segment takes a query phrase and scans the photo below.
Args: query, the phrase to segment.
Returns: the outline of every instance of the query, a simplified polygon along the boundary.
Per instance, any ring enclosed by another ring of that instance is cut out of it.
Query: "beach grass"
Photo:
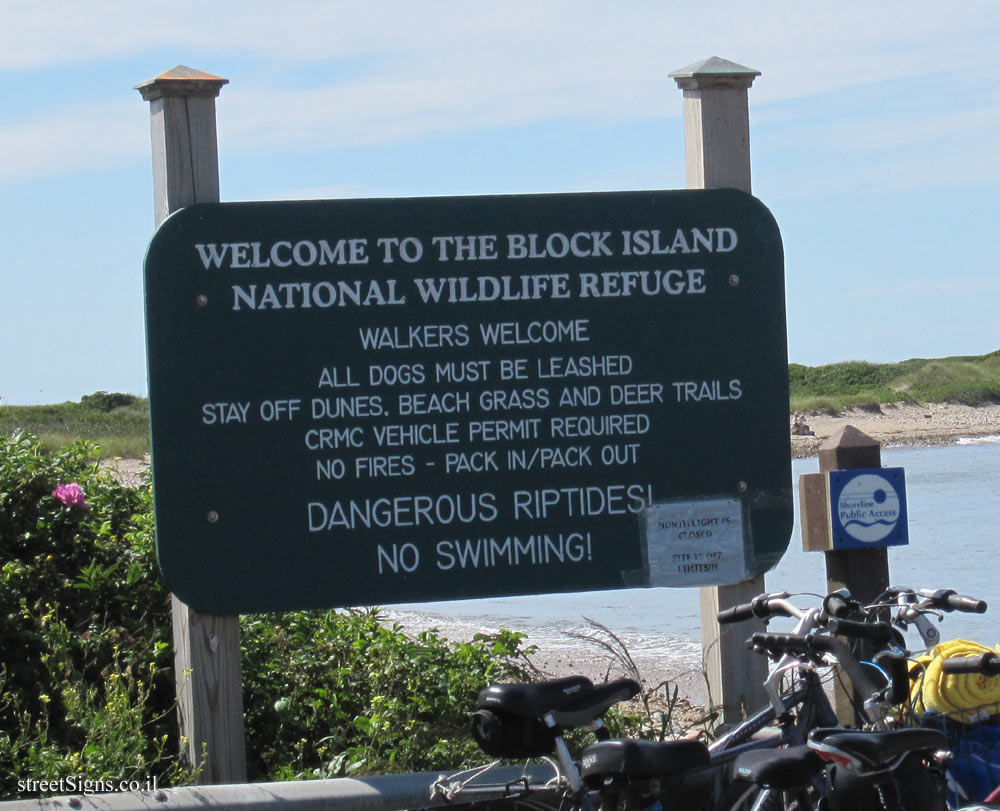
[[[42,446],[48,449],[58,448],[78,440],[85,440],[99,445],[102,458],[142,458],[150,449],[148,400],[130,395],[109,395],[105,391],[83,397],[80,402],[67,402],[59,404],[30,406],[0,405],[0,433],[9,435],[19,431],[36,436]]]

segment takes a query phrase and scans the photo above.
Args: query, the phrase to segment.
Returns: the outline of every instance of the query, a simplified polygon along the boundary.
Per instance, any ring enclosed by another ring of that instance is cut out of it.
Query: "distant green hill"
[[[826,410],[904,401],[917,403],[948,402],[976,405],[1000,402],[1000,350],[983,356],[960,356],[937,359],[912,359],[896,363],[878,364],[861,361],[853,361],[814,367],[789,364],[790,408],[795,411]]]
[[[879,404],[904,401],[918,403],[954,402],[972,405],[1000,402],[1000,354],[1000,350],[983,356],[960,356],[937,359],[914,359],[887,364],[852,361],[814,367],[789,364],[790,406],[791,411],[837,411],[851,407],[869,407]],[[20,429],[38,436],[46,447],[57,447],[81,438],[100,444],[104,457],[140,457],[149,450],[149,400],[128,395],[100,391],[83,397],[79,403],[32,406],[0,406],[0,432],[7,433]]]

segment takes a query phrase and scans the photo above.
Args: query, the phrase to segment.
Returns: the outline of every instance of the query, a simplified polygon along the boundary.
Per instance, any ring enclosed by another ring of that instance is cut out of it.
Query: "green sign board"
[[[776,224],[766,208],[749,195],[729,190],[210,204],[183,209],[163,223],[147,250],[145,291],[158,556],[165,578],[178,597],[202,612],[221,614],[639,586],[722,584],[758,574],[778,563],[791,534],[792,512],[782,246]]]

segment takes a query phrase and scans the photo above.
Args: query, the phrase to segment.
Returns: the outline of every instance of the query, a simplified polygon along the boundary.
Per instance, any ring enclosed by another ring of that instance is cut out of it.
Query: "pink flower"
[[[75,482],[67,484],[61,484],[53,491],[51,495],[68,507],[75,507],[85,510],[89,509],[91,505],[86,502],[84,493],[80,485]]]

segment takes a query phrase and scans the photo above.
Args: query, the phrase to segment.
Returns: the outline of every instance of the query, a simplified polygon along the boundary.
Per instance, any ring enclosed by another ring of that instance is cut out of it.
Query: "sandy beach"
[[[849,409],[835,416],[816,412],[804,413],[805,421],[815,436],[792,436],[792,455],[796,458],[814,456],[823,443],[844,426],[850,425],[881,443],[883,447],[943,445],[959,443],[964,440],[988,437],[1000,437],[1000,405],[989,405],[974,407],[953,404],[931,404],[924,406],[900,403],[882,406],[880,411]]]

